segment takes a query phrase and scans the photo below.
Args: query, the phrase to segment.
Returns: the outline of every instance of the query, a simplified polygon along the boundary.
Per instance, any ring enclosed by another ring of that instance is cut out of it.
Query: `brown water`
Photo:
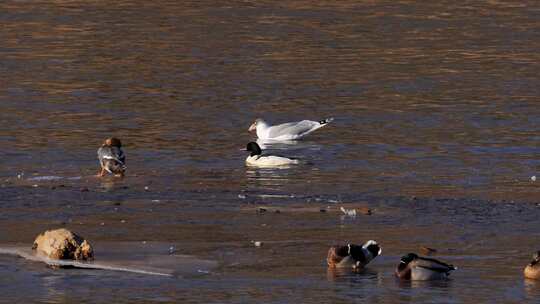
[[[159,302],[267,303],[430,302],[434,303],[535,302],[540,295],[540,283],[523,280],[521,272],[534,250],[539,250],[539,184],[529,178],[537,173],[540,79],[540,4],[535,1],[435,1],[430,4],[405,1],[235,1],[0,1],[0,242],[7,245],[31,245],[33,238],[44,229],[66,225],[97,244],[142,244],[126,251],[125,261],[145,255],[144,241],[158,242],[163,248],[152,254],[169,256],[167,248],[175,245],[176,253],[218,263],[208,272],[188,267],[190,273],[170,278],[120,272],[92,270],[51,270],[42,264],[0,255],[0,302],[99,302],[134,303]],[[246,130],[257,116],[275,122],[335,117],[336,121],[300,142],[268,146],[270,151],[299,158],[310,164],[279,170],[245,168],[243,146],[254,138]],[[400,256],[423,246],[438,248],[438,257],[459,266],[450,281],[433,283],[399,283],[392,274]],[[376,238],[384,251],[363,274],[327,273],[324,260],[328,246],[336,242],[361,242]],[[128,176],[123,180],[91,177],[97,172],[96,148],[110,134],[122,138],[128,158]],[[336,210],[344,203],[372,208],[373,215],[344,218]],[[256,213],[258,205],[278,208],[281,212]],[[250,241],[264,241],[258,249]]]

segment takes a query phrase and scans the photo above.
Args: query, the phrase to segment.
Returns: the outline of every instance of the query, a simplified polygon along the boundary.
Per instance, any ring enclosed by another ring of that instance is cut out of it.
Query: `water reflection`
[[[371,284],[380,280],[383,273],[373,268],[365,268],[359,271],[355,271],[351,268],[337,268],[327,267],[327,280],[330,282],[338,282],[342,283],[345,282],[350,284],[365,283],[369,282]]]
[[[403,280],[396,278],[395,278],[398,283],[399,288],[412,289],[420,288],[431,289],[437,289],[441,288],[443,289],[450,288],[452,285],[452,279],[436,280],[419,281],[417,280]]]
[[[298,145],[300,141],[277,141],[269,139],[262,139],[258,138],[256,141],[259,146],[264,150],[269,149],[279,149],[283,150],[291,147],[288,146],[294,145]]]
[[[44,300],[48,303],[66,303],[68,298],[66,292],[66,288],[65,283],[66,275],[54,273],[47,273],[41,277],[42,279],[42,284],[46,293],[44,296]],[[69,274],[68,279],[69,281]]]
[[[130,184],[133,185],[133,179],[136,179],[136,177],[131,177],[132,181],[130,182],[126,182],[126,178],[119,177],[113,176],[108,176],[102,177],[100,178],[95,176],[91,176],[90,179],[98,184],[98,191],[111,192],[122,189],[128,189]],[[130,178],[129,176],[128,179]]]
[[[524,287],[525,293],[529,298],[538,299],[540,296],[540,280],[534,280],[526,278],[524,278]]]
[[[269,140],[257,139],[256,141],[263,150],[267,149],[270,150],[293,150],[291,151],[299,150],[314,151],[318,151],[322,149],[323,145],[315,142],[305,141],[281,141]]]
[[[286,184],[288,181],[289,183],[289,178],[294,177],[294,171],[291,171],[291,167],[284,166],[277,168],[262,168],[247,166],[245,173],[247,180],[249,186],[253,186],[258,188],[279,189],[275,187]]]

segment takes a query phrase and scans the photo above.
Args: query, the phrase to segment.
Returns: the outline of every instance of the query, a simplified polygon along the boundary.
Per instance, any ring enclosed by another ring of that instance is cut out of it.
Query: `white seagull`
[[[246,145],[246,150],[252,153],[246,158],[246,164],[251,166],[264,167],[273,167],[288,166],[293,164],[297,164],[300,162],[297,160],[279,156],[266,155],[262,155],[262,150],[256,142],[251,142]]]
[[[256,130],[257,138],[265,140],[273,140],[280,141],[297,140],[333,121],[333,118],[324,119],[320,121],[303,120],[298,122],[285,123],[273,126],[268,125],[264,120],[259,118],[247,129],[251,132]]]

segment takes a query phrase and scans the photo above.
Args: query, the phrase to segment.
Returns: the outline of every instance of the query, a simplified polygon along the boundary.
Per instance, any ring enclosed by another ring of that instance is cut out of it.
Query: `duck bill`
[[[251,124],[251,125],[248,130],[250,132],[256,131],[256,123],[255,123]]]

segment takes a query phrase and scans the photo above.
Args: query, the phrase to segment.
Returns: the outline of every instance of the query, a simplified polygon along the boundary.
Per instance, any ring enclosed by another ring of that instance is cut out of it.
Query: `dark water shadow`
[[[334,268],[328,267],[326,275],[328,282],[349,283],[353,284],[358,283],[364,283],[370,280],[376,279],[380,276],[380,272],[376,270],[369,268],[365,268],[361,270],[357,271],[347,268]]]

